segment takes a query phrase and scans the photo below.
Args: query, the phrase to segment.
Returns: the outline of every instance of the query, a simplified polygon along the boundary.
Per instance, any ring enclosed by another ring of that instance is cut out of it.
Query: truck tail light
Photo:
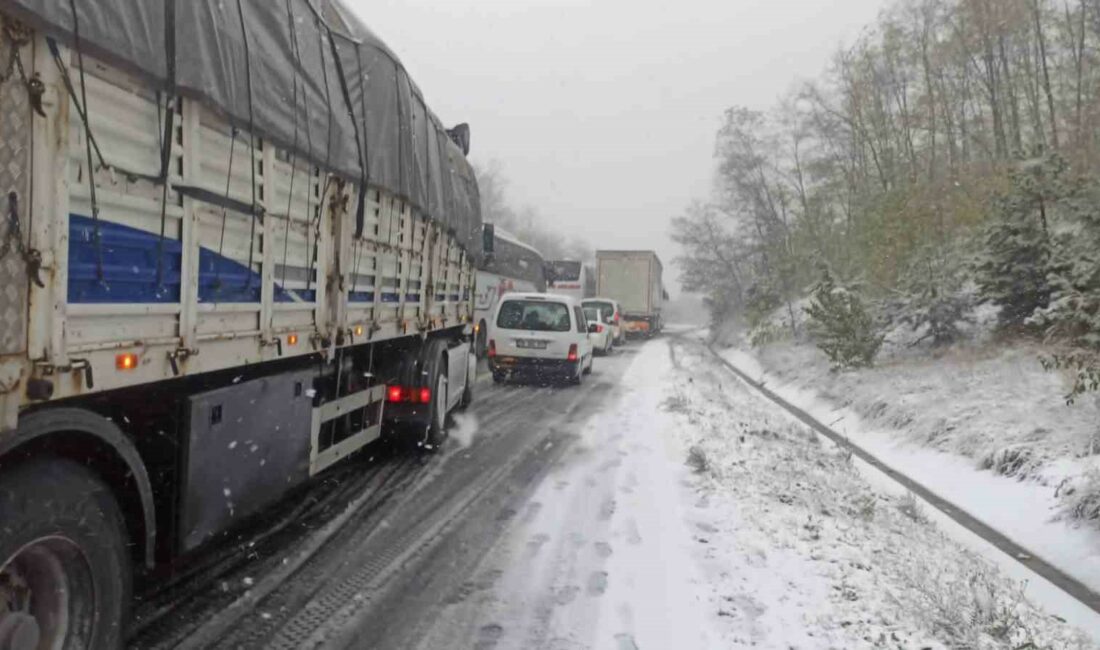
[[[394,385],[387,388],[386,398],[388,402],[395,403],[430,404],[432,396],[432,390],[427,387],[414,388]]]
[[[578,359],[578,348],[577,344],[571,344],[568,353],[567,360],[571,362],[576,362]]]
[[[488,355],[491,359],[496,356],[496,349],[495,340],[490,339],[488,345]]]

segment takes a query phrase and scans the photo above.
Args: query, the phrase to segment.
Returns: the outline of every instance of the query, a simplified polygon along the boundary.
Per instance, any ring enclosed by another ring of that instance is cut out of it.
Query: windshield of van
[[[535,331],[568,332],[571,326],[568,307],[563,303],[534,300],[508,300],[501,307],[497,321],[497,326],[503,329],[515,329]]]

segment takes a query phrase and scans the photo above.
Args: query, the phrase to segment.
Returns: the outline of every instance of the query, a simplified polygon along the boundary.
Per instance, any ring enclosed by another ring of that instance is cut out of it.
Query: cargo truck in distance
[[[83,0],[79,3],[0,0],[0,71],[0,147],[0,648],[114,649],[122,645],[133,573],[181,558],[389,430],[424,448],[437,448],[446,433],[447,414],[472,400],[472,315],[480,211],[464,125],[446,131],[394,54],[336,0],[263,1]]]
[[[664,290],[662,276],[662,264],[654,251],[623,251],[597,250],[596,255],[596,297],[617,300],[622,312],[623,328],[627,336],[651,336],[660,332],[663,326],[662,317],[662,305],[667,295]]]

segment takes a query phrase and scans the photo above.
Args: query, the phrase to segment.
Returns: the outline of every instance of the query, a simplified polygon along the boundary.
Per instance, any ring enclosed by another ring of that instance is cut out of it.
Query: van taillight
[[[571,362],[576,362],[578,359],[578,348],[577,344],[571,344],[569,348],[567,360]]]
[[[488,357],[496,357],[496,351],[495,340],[490,339],[488,345]]]

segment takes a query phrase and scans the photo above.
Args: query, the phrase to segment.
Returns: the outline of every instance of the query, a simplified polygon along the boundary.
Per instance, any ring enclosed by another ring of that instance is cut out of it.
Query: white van
[[[586,298],[582,302],[582,308],[588,309],[594,308],[599,310],[603,316],[606,324],[610,324],[612,331],[614,345],[625,345],[625,333],[622,325],[622,310],[618,301],[608,298],[602,297]]]
[[[580,304],[571,297],[554,294],[524,293],[508,293],[501,298],[488,328],[488,362],[495,382],[500,382],[509,377],[523,375],[567,380],[579,384],[592,369],[593,349],[588,336],[590,329]]]

